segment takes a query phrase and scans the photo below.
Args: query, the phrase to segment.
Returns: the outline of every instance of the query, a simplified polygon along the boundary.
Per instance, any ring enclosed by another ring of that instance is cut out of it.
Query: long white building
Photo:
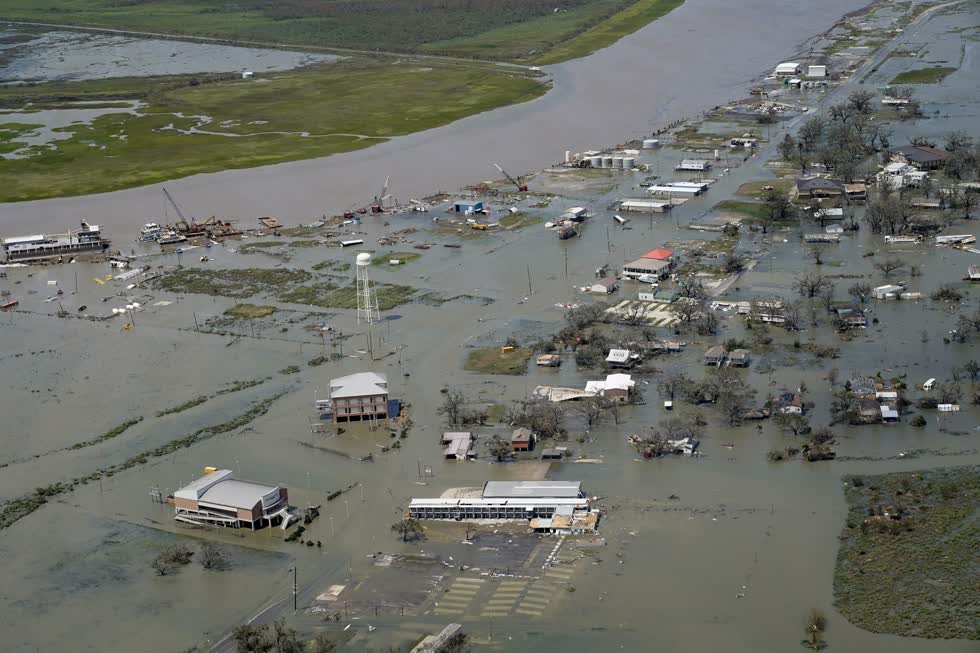
[[[485,519],[499,519],[528,520],[538,518],[551,518],[558,510],[589,510],[589,501],[581,488],[581,481],[487,481],[478,496],[445,496],[438,498],[416,498],[411,500],[409,507],[410,515],[416,519],[442,519],[446,520]]]

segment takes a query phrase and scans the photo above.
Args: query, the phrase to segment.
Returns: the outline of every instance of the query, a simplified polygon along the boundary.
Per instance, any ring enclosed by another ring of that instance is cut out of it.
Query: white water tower
[[[379,308],[377,298],[369,280],[368,269],[372,262],[371,253],[363,252],[356,256],[357,323],[365,322],[371,324],[380,320]]]

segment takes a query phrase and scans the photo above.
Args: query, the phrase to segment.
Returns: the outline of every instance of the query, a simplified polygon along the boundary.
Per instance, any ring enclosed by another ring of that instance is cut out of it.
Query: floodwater
[[[15,29],[0,29],[0,64],[0,82],[70,81],[135,76],[149,76],[200,73],[222,73],[242,71],[269,72],[288,70],[307,65],[335,61],[340,58],[334,55],[178,41],[70,31],[50,31],[36,34],[30,41],[4,43],[2,39],[16,36],[18,41],[25,32]]]
[[[495,302],[409,303],[386,312],[380,326],[357,325],[351,312],[292,306],[268,319],[226,328],[242,336],[197,333],[194,325],[219,316],[237,300],[125,288],[126,282],[94,283],[111,272],[105,265],[83,264],[7,269],[0,286],[21,300],[20,312],[0,313],[4,437],[0,454],[0,497],[10,498],[42,485],[76,478],[243,413],[254,401],[282,394],[266,415],[241,428],[68,493],[1,533],[0,624],[11,651],[76,650],[168,652],[213,643],[230,627],[291,596],[289,566],[297,565],[301,608],[332,585],[408,595],[420,591],[410,581],[376,565],[372,553],[449,552],[446,541],[403,545],[389,530],[412,496],[435,496],[447,489],[525,473],[513,465],[440,461],[441,387],[458,387],[475,401],[504,403],[525,397],[538,384],[581,386],[601,373],[577,369],[570,358],[560,369],[531,369],[525,377],[480,376],[461,370],[470,347],[559,329],[563,312],[555,303],[592,301],[579,291],[600,264],[619,262],[660,244],[717,236],[684,229],[746,180],[760,178],[760,167],[753,159],[668,216],[633,215],[627,229],[615,226],[607,208],[614,199],[636,195],[643,175],[619,172],[575,185],[545,208],[524,210],[549,219],[568,206],[587,205],[596,213],[579,238],[560,242],[540,225],[463,240],[434,228],[431,213],[366,219],[356,234],[370,244],[396,228],[416,227],[410,239],[438,243],[405,267],[372,266],[371,278],[457,295],[488,297]],[[556,592],[538,617],[515,612],[488,620],[476,604],[457,615],[368,613],[327,626],[320,615],[283,613],[305,631],[354,625],[350,651],[407,643],[452,621],[504,651],[684,650],[785,651],[797,648],[805,614],[815,606],[830,614],[827,638],[835,650],[958,653],[977,650],[975,643],[900,638],[873,634],[851,626],[832,609],[835,544],[846,514],[840,477],[977,462],[979,409],[973,405],[920,429],[902,424],[839,429],[838,461],[767,463],[766,451],[796,443],[770,423],[729,429],[711,409],[702,457],[640,461],[625,438],[664,417],[651,376],[639,376],[648,402],[623,410],[623,423],[604,422],[589,432],[571,419],[573,456],[601,462],[551,464],[549,478],[578,480],[608,508],[600,528],[609,545],[569,567],[571,591]],[[800,333],[801,341],[840,345],[842,358],[822,361],[793,349],[791,335],[773,330],[774,352],[759,352],[743,377],[760,394],[807,384],[817,426],[828,422],[829,374],[906,374],[910,387],[976,356],[975,347],[942,342],[957,316],[931,302],[876,302],[869,307],[878,322],[846,344],[825,327]],[[197,476],[205,465],[227,466],[244,478],[286,484],[293,505],[324,504],[322,515],[304,535],[323,547],[284,543],[276,529],[252,533],[205,532],[175,526],[170,508],[151,502],[150,488],[168,492]],[[311,434],[312,402],[331,377],[368,369],[388,373],[392,394],[411,404],[415,425],[399,449],[381,452],[389,433],[356,428],[338,436]],[[759,261],[725,299],[746,299],[775,290],[786,294],[805,257],[796,230],[744,237],[741,248]],[[173,577],[155,577],[147,563],[170,539],[159,531],[220,541],[232,551],[233,569],[213,575],[192,564]],[[906,280],[922,293],[961,277],[974,254],[922,245],[902,250],[924,273]],[[827,252],[827,273],[860,275],[877,286],[880,278],[863,252],[884,250],[881,237],[861,230]],[[196,267],[274,267],[284,263],[268,254],[240,254],[231,240],[221,247],[187,250],[180,263]],[[714,340],[688,336],[685,352],[656,364],[702,375],[701,354]],[[104,313],[133,301],[144,305],[126,331],[120,317],[100,322],[53,317],[58,311]],[[353,261],[351,250],[294,247],[288,266],[305,269],[322,260]],[[269,378],[259,386],[220,396],[184,412],[157,418],[155,413],[243,381]],[[57,451],[141,415],[145,420],[110,441],[74,451]],[[151,246],[125,245],[121,235],[115,245],[144,254],[139,266],[177,265],[177,255]],[[331,351],[334,333],[344,334],[344,359],[312,368],[306,362]],[[684,154],[666,147],[637,159],[668,170]],[[748,337],[741,321],[721,312],[721,339]],[[943,15],[921,32],[923,40],[942,43],[950,24]],[[955,96],[954,84],[975,85],[974,72],[950,76],[941,91]],[[935,127],[940,121],[896,125],[896,137]],[[135,223],[161,203],[155,194],[131,219]],[[374,462],[357,462],[334,452],[361,454],[374,450]],[[322,322],[335,329],[323,338],[303,326]],[[628,283],[611,301],[634,297],[638,286]],[[510,430],[499,424],[478,429],[483,438]],[[327,494],[358,483],[363,484],[328,503]],[[849,279],[840,279],[835,296],[844,300]],[[404,243],[375,251],[410,251]]]
[[[798,4],[767,0],[733,3],[722,0],[690,0],[672,13],[590,57],[546,68],[554,77],[556,88],[537,100],[470,117],[440,128],[413,134],[364,150],[321,159],[198,176],[166,183],[190,213],[248,218],[274,214],[294,223],[368,203],[390,175],[392,196],[403,201],[442,189],[449,190],[498,174],[490,162],[499,162],[513,174],[540,168],[563,157],[565,150],[580,151],[647,134],[675,120],[744,95],[750,81],[769,71],[774,62],[791,58],[807,39],[831,27],[840,16],[868,4],[863,0],[843,0]],[[160,188],[153,186],[107,194],[0,206],[0,228],[14,233],[53,229],[76,222],[79,215],[95,216],[125,237],[135,236],[147,205],[156,203]]]

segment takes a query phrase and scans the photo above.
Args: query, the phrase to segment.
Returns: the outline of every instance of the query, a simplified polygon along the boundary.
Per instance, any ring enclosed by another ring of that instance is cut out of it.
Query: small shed
[[[727,354],[725,349],[721,344],[708,349],[703,356],[705,365],[711,365],[720,366],[725,362]]]
[[[590,288],[590,292],[598,294],[610,294],[618,289],[618,280],[613,277],[607,277],[596,281]]]
[[[561,358],[559,354],[555,354],[543,354],[538,356],[536,360],[536,365],[544,367],[559,367],[561,364]]]
[[[633,367],[639,362],[640,358],[639,354],[634,353],[626,349],[610,349],[606,362],[610,368],[615,368],[628,369]]]
[[[514,430],[511,439],[511,444],[513,451],[529,451],[533,449],[534,441],[532,430],[522,427]]]
[[[711,168],[711,164],[708,160],[694,159],[683,159],[675,168],[675,170],[680,171],[701,172],[709,170]]]
[[[241,75],[242,80],[243,79],[250,79],[254,78],[254,72],[252,71],[243,71]]]
[[[467,200],[458,200],[453,203],[453,211],[466,214],[479,212],[485,210],[483,202],[475,200],[471,201]]]
[[[790,77],[798,75],[801,67],[799,63],[795,62],[785,62],[778,64],[774,70],[774,75],[778,77]]]
[[[812,78],[825,78],[827,75],[827,65],[816,65],[810,64],[807,69],[807,77]]]
[[[971,281],[980,281],[980,266],[976,265],[972,265],[968,267],[967,278]]]

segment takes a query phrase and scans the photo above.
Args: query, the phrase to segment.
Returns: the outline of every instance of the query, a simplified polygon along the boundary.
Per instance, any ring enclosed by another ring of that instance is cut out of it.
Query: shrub
[[[917,427],[922,427],[926,426],[926,419],[921,415],[915,415],[910,421],[910,425]]]

